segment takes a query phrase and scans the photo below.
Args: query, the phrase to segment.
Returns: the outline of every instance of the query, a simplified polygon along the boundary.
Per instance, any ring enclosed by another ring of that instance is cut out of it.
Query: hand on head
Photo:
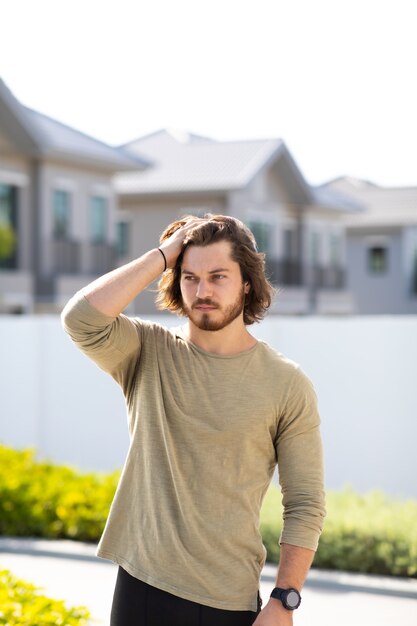
[[[182,251],[184,242],[187,236],[194,228],[207,221],[207,220],[190,215],[179,220],[170,225],[162,234],[160,238],[161,243],[160,248],[162,249],[167,260],[167,268],[173,268],[179,255]]]

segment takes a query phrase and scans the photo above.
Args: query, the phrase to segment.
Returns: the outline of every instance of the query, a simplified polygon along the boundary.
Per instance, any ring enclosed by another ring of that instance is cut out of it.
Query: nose
[[[212,295],[212,290],[209,282],[205,280],[200,280],[198,284],[197,290],[196,293],[197,298],[203,299],[208,297]]]

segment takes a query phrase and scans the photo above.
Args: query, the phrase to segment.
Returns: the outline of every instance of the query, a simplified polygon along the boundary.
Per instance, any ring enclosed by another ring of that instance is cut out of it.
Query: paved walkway
[[[93,626],[108,626],[111,603],[117,568],[114,564],[95,558],[95,546],[78,542],[4,538],[0,538],[0,568],[10,569],[15,575],[44,588],[46,593],[52,597],[66,600],[68,605],[87,605],[94,618]],[[294,619],[295,626],[417,626],[417,580],[347,574],[338,572],[330,572],[312,569],[303,591],[303,604]],[[275,567],[267,564],[262,572],[261,589],[262,598],[266,601],[274,585]]]

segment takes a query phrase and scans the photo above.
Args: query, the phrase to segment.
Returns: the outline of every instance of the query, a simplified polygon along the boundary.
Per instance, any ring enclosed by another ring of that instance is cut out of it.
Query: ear
[[[247,280],[244,284],[244,288],[245,294],[248,294],[250,290],[251,286],[249,282]]]

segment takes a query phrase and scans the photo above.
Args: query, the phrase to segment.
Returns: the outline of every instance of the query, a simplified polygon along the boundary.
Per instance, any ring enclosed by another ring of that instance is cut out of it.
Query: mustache
[[[194,308],[201,305],[205,305],[212,306],[216,308],[218,308],[218,304],[209,298],[204,298],[206,299],[199,299],[195,300],[193,304],[192,303],[192,308]]]

